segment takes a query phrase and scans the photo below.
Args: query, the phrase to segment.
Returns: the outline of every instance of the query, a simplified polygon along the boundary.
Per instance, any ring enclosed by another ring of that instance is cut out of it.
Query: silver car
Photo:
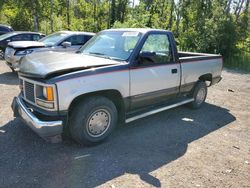
[[[6,63],[13,71],[17,71],[19,67],[20,61],[20,59],[26,55],[36,52],[50,51],[65,52],[75,52],[93,36],[95,35],[94,33],[86,32],[64,31],[60,31],[47,36],[43,38],[38,41],[24,41],[12,42],[8,43],[8,45],[5,51],[4,57],[6,61]]]

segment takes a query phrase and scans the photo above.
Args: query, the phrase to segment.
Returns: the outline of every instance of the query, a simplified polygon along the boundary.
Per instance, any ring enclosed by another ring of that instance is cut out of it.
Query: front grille
[[[19,79],[19,86],[21,93],[22,96],[24,96],[23,87],[23,80],[21,79]]]
[[[26,99],[34,103],[35,103],[34,87],[34,84],[26,81],[24,81],[25,96]]]

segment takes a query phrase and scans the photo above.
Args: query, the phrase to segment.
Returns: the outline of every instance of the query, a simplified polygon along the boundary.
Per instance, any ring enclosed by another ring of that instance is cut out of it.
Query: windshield
[[[132,31],[105,31],[98,34],[94,37],[79,50],[80,52],[84,54],[102,57],[111,59],[124,61],[128,59],[132,53],[136,45],[141,37],[141,33]]]
[[[60,33],[56,33],[49,35],[48,36],[41,39],[38,41],[42,42],[47,46],[52,46],[56,44],[56,43],[60,41],[68,35],[67,33],[63,33],[59,32]]]
[[[10,32],[5,34],[4,34],[0,36],[0,40],[3,40],[16,34],[18,34],[14,32]]]

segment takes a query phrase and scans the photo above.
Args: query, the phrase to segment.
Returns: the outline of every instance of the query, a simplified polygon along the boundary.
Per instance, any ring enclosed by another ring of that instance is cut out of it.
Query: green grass
[[[242,70],[245,71],[250,72],[250,53],[246,52],[242,52],[235,54],[230,57],[226,58],[224,61],[224,65],[226,68]]]

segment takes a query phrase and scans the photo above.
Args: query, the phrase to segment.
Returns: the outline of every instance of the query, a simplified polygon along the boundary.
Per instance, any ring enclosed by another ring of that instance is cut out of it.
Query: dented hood
[[[41,78],[45,78],[50,75],[73,71],[90,68],[110,65],[119,64],[120,64],[120,62],[112,60],[99,57],[92,56],[80,54],[65,53],[55,52],[50,51],[48,52],[43,52],[35,53],[25,56],[22,60],[20,64],[19,74],[24,75],[31,77]]]

